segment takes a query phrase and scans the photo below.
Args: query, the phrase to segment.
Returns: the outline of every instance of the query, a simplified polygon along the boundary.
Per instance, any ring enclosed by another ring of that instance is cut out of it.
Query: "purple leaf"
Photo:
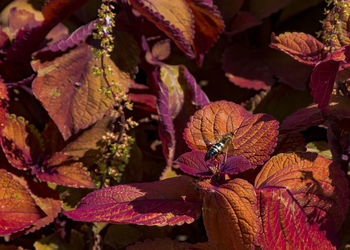
[[[50,51],[54,52],[58,52],[59,51],[64,52],[70,48],[74,47],[76,45],[80,44],[80,43],[85,41],[88,36],[91,35],[94,29],[95,23],[98,21],[94,20],[87,24],[83,26],[82,26],[69,35],[67,35],[58,41],[36,52],[36,55],[41,53],[44,52]]]
[[[231,175],[238,174],[247,170],[255,168],[257,166],[252,166],[249,161],[245,158],[238,156],[235,156],[227,158],[226,162],[225,162],[220,166],[221,172],[227,174]]]
[[[186,148],[186,145],[182,137],[182,133],[188,119],[197,109],[209,103],[208,99],[204,92],[199,88],[193,76],[190,74],[185,66],[177,66],[163,65],[161,68],[160,77],[158,76],[158,72],[154,71],[152,74],[159,87],[159,92],[157,102],[157,108],[159,116],[159,134],[163,144],[163,150],[165,157],[166,155],[168,165],[172,164],[173,159],[182,154]]]
[[[186,173],[194,176],[203,177],[209,177],[214,176],[212,172],[209,168],[208,164],[204,159],[206,153],[201,151],[193,151],[182,154],[174,163],[178,164],[181,170]]]
[[[155,225],[159,226],[174,225],[181,225],[185,223],[191,223],[201,215],[201,203],[193,182],[191,177],[181,176],[180,177],[170,178],[161,181],[146,183],[140,183],[125,185],[120,185],[101,189],[93,192],[84,197],[77,209],[64,212],[67,216],[75,220],[86,221],[96,221],[120,224],[125,224],[130,223],[142,225]]]

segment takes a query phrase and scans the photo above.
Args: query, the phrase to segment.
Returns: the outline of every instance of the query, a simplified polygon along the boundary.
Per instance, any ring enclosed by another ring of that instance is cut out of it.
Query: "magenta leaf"
[[[179,165],[179,168],[184,172],[191,175],[201,177],[209,177],[213,176],[213,174],[209,167],[208,163],[204,160],[205,154],[207,153],[200,151],[193,151],[182,154],[174,163]]]
[[[94,27],[97,21],[95,20],[87,24],[82,26],[77,29],[72,33],[68,35],[67,35],[58,41],[51,44],[49,46],[42,49],[36,52],[36,54],[49,51],[56,52],[60,51],[63,52],[85,41],[89,35],[91,35],[94,29]]]
[[[341,65],[341,61],[337,60],[330,59],[326,59],[316,65],[312,73],[310,83],[311,93],[314,98],[314,102],[317,103],[319,108],[323,111],[325,111],[328,105],[333,88],[336,76],[340,65]]]
[[[157,108],[160,119],[159,120],[159,134],[163,144],[163,152],[167,159],[168,165],[172,164],[173,159],[183,153],[186,148],[186,145],[182,137],[182,133],[188,119],[194,113],[196,109],[202,107],[210,102],[204,92],[199,88],[193,76],[190,74],[185,66],[176,66],[164,65],[161,67],[160,78],[155,71],[153,74],[155,79],[159,87],[159,94],[157,102]]]
[[[335,246],[328,240],[324,231],[320,231],[317,225],[310,222],[303,209],[293,197],[293,196],[286,188],[270,187],[265,187],[267,188],[258,189],[257,193],[259,208],[259,214],[261,217],[262,227],[262,231],[258,238],[256,243],[264,249],[269,249],[273,248],[278,249],[335,249]]]
[[[191,223],[201,215],[201,203],[193,182],[191,177],[184,176],[171,178],[156,182],[121,185],[101,189],[93,192],[84,197],[77,209],[64,212],[67,216],[75,220],[86,221],[95,221],[122,224],[132,223],[142,225],[155,225],[159,226],[174,225],[181,225],[185,223]]]
[[[238,174],[245,171],[257,167],[252,165],[248,162],[250,161],[245,158],[238,156],[231,156],[233,157],[229,157],[220,167],[220,171],[223,173],[231,175]]]

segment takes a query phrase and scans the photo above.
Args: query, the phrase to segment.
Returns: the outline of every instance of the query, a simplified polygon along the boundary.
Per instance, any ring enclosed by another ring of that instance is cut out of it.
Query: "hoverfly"
[[[233,143],[234,136],[236,135],[236,132],[242,128],[247,126],[247,124],[244,125],[240,124],[235,130],[232,120],[231,115],[230,118],[225,120],[226,126],[225,124],[225,129],[218,130],[214,130],[211,132],[204,131],[199,133],[191,133],[191,136],[194,143],[192,148],[203,151],[207,151],[205,155],[205,161],[209,160],[222,153],[226,150],[226,157],[229,152],[232,153],[233,150],[235,150]],[[240,136],[242,134],[239,132]],[[228,121],[231,120],[231,122]]]
[[[246,125],[245,125],[238,128],[233,132],[231,132],[224,134],[220,140],[221,141],[219,141],[211,146],[208,150],[205,156],[205,159],[206,161],[223,152],[226,147],[228,147],[228,142],[232,140],[237,130],[243,127],[248,126]],[[227,153],[226,154],[227,156]]]

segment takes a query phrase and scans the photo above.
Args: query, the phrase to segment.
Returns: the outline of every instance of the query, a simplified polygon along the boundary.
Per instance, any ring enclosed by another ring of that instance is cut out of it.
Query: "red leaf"
[[[318,108],[319,108],[323,111],[325,111],[328,105],[333,88],[336,76],[341,62],[337,60],[331,60],[327,59],[317,64],[314,69],[312,73],[310,83],[311,93],[314,98],[314,102],[318,104]]]
[[[188,123],[184,133],[184,137],[188,145],[192,149],[206,151],[215,143],[221,140],[223,135],[228,133],[235,132],[234,136],[228,143],[228,156],[240,156],[249,160],[251,165],[259,165],[268,159],[276,144],[278,131],[278,122],[268,115],[264,114],[258,114],[252,115],[239,105],[232,102],[222,101],[217,101],[209,104],[194,114]]]
[[[326,229],[330,233],[334,233],[339,229],[345,218],[349,204],[349,200],[348,196],[349,192],[347,181],[341,169],[330,160],[320,155],[313,153],[289,153],[287,154],[280,154],[270,159],[264,166],[256,178],[255,183],[255,187],[260,188],[269,187],[273,186],[287,188],[300,205],[310,221],[318,224],[322,229]]]
[[[300,133],[294,132],[290,132],[292,133],[279,134],[276,148],[275,149],[274,154],[285,153],[285,152],[306,151],[306,143],[304,138],[302,134]]]
[[[193,57],[194,55],[191,48],[194,36],[194,21],[191,9],[190,8],[185,0],[175,0],[171,1],[163,0],[154,1],[146,0],[141,1],[139,0],[131,0],[130,2],[132,6],[136,9],[150,21],[155,25],[174,41],[177,46],[189,57]]]
[[[174,225],[181,225],[185,223],[191,223],[200,216],[201,203],[191,178],[186,176],[182,176],[149,183],[141,183],[115,186],[98,190],[91,193],[84,197],[77,209],[65,212],[66,215],[73,219],[83,221],[96,221],[120,224],[125,224],[130,223],[142,225],[155,225],[159,226]]]
[[[223,32],[225,27],[224,22],[216,6],[211,1],[201,0],[186,0],[191,10],[194,17],[195,31],[195,35],[193,43],[194,52],[197,58],[201,55],[207,52],[214,44],[218,39],[219,35]]]
[[[31,196],[29,191],[17,181],[13,177],[12,175],[4,170],[0,169],[0,213],[0,235],[5,235],[13,233],[24,229],[30,226],[37,221],[42,217],[42,213]]]
[[[228,183],[218,186],[213,186],[207,181],[198,182],[203,199],[203,218],[205,227],[212,249],[249,249],[253,247],[253,243],[259,228],[259,222],[256,209],[257,203],[255,192],[253,186],[245,180],[239,179],[230,180]]]
[[[322,60],[324,56],[324,45],[315,38],[309,34],[293,32],[293,33],[288,32],[280,35],[275,37],[275,34],[272,34],[270,47],[280,50],[284,52],[292,57],[296,60],[302,63],[313,66]]]
[[[92,56],[91,47],[83,43],[77,47],[51,61],[41,62],[36,60],[33,64],[33,68],[39,73],[33,84],[33,91],[37,99],[41,101],[44,107],[61,132],[65,140],[82,129],[86,128],[102,118],[107,111],[113,107],[114,101],[112,97],[101,91],[101,88],[107,88],[106,84],[101,76],[95,76],[93,73],[94,66],[100,65],[100,61]],[[126,91],[130,80],[129,75],[120,71],[111,60],[106,58],[106,63],[112,67],[113,73],[109,75],[110,81],[118,83],[119,91]],[[117,91],[112,88],[111,91]]]
[[[51,158],[45,161],[40,168],[36,170],[36,174],[40,180],[58,184],[61,185],[79,188],[96,188],[91,178],[88,174],[88,171],[83,169],[82,163],[77,161],[74,157],[71,157],[62,153],[55,153]]]
[[[259,215],[261,216],[262,226],[262,232],[257,240],[257,244],[264,249],[336,249],[327,238],[324,231],[320,231],[317,225],[310,223],[307,216],[304,212],[303,209],[293,197],[293,195],[285,188],[267,187],[262,189],[257,190],[257,194],[259,207]]]

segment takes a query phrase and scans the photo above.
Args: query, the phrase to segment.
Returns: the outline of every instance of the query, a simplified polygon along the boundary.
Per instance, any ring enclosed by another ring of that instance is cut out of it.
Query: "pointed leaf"
[[[0,235],[5,235],[13,233],[24,229],[28,227],[34,223],[41,218],[42,213],[40,209],[36,206],[35,202],[31,196],[29,191],[13,178],[11,174],[4,170],[0,169],[0,213]]]
[[[83,168],[82,163],[77,161],[76,158],[67,155],[63,153],[55,153],[51,158],[43,162],[42,166],[34,171],[40,180],[49,182],[65,186],[80,188],[96,188],[92,180],[88,173],[88,171]]]
[[[318,108],[319,108],[323,111],[325,111],[328,105],[333,88],[335,80],[341,61],[337,60],[327,59],[316,65],[312,73],[310,83],[311,93],[314,98],[314,102],[318,104]]]
[[[219,186],[213,186],[207,181],[203,181],[198,183],[203,199],[203,218],[209,241],[213,249],[249,249],[253,247],[254,240],[259,229],[259,225],[256,208],[257,202],[254,187],[245,180],[236,178],[238,179],[231,180],[227,183]]]
[[[188,145],[192,149],[206,151],[215,143],[221,140],[223,135],[228,133],[235,132],[234,136],[228,143],[228,155],[240,156],[248,159],[251,165],[259,165],[268,159],[276,144],[278,131],[278,122],[270,116],[266,114],[258,114],[252,115],[239,105],[232,102],[222,101],[217,101],[209,104],[194,114],[188,123],[184,133],[184,137]]]
[[[95,20],[94,20],[85,25],[82,26],[77,29],[72,33],[68,35],[65,36],[58,41],[53,43],[46,47],[36,52],[35,55],[45,52],[49,51],[52,52],[57,52],[59,51],[64,52],[69,49],[83,42],[87,39],[87,37],[91,35],[94,29],[94,27],[97,21]]]
[[[167,164],[171,165],[173,159],[184,153],[186,149],[186,145],[182,137],[182,132],[186,122],[199,106],[201,107],[209,102],[207,97],[197,84],[193,76],[190,74],[185,66],[177,66],[163,65],[161,68],[160,77],[157,81],[159,86],[159,95],[158,97],[157,108],[160,119],[159,134],[163,144],[163,152],[167,159]]]
[[[280,154],[270,159],[264,166],[256,178],[254,187],[261,188],[274,186],[287,188],[303,209],[310,220],[320,225],[322,229],[326,229],[330,233],[336,232],[340,227],[345,218],[349,204],[349,200],[348,196],[349,192],[347,181],[341,169],[330,160],[320,155],[313,153],[290,153],[286,154]]]
[[[287,189],[272,187],[268,187],[257,190],[257,194],[259,207],[259,215],[261,216],[262,226],[262,232],[257,242],[263,249],[268,249],[272,248],[279,249],[336,249],[335,247],[327,238],[324,231],[320,231],[317,225],[311,223],[302,208]]]
[[[179,165],[179,167],[182,171],[186,173],[194,176],[205,177],[211,177],[213,174],[210,169],[208,163],[206,163],[204,159],[205,157],[205,153],[201,151],[191,151],[193,152],[188,152],[181,155],[174,163]]]
[[[130,2],[132,6],[153,23],[168,36],[172,39],[175,43],[187,56],[192,57],[194,56],[191,47],[193,41],[194,35],[194,22],[191,9],[190,8],[185,0],[176,0],[172,1],[162,0],[157,1],[143,0],[131,0]]]
[[[293,32],[293,33],[288,32],[280,35],[275,37],[275,34],[272,34],[270,47],[280,50],[284,52],[292,57],[296,60],[302,63],[313,66],[323,59],[324,45],[315,38],[309,34]]]
[[[195,35],[194,39],[193,44],[194,51],[197,58],[202,54],[206,53],[214,44],[218,39],[219,35],[224,31],[225,25],[220,13],[217,8],[212,1],[202,0],[186,0],[190,7],[192,11],[194,17],[195,23]]]
[[[89,194],[83,199],[77,209],[65,212],[66,215],[73,219],[83,221],[96,221],[120,224],[125,224],[130,223],[142,225],[155,225],[159,226],[174,225],[181,225],[185,223],[191,223],[200,216],[201,203],[191,178],[185,176],[181,176],[160,181],[148,183],[141,183],[115,186],[98,190]]]
[[[93,70],[94,66],[100,67],[100,60],[92,56],[91,47],[85,44],[82,44],[52,61],[41,62],[36,60],[33,64],[33,68],[39,73],[33,84],[33,91],[37,99],[41,101],[44,107],[47,111],[60,130],[65,140],[80,130],[85,128],[91,125],[103,117],[108,110],[113,107],[114,101],[112,97],[100,89],[107,88],[106,84],[101,76],[93,76]],[[119,91],[126,91],[128,85],[130,80],[128,74],[120,72],[111,60],[106,59],[106,63],[112,67],[112,71],[109,81],[118,83]],[[112,92],[117,90],[111,88]]]
[[[5,124],[2,131],[1,144],[3,150],[7,158],[11,165],[19,169],[27,169],[35,166],[38,162],[40,155],[43,151],[43,142],[41,136],[35,127],[27,124],[29,123],[25,121],[23,117],[16,117],[15,115],[11,115],[7,114],[5,120]]]

